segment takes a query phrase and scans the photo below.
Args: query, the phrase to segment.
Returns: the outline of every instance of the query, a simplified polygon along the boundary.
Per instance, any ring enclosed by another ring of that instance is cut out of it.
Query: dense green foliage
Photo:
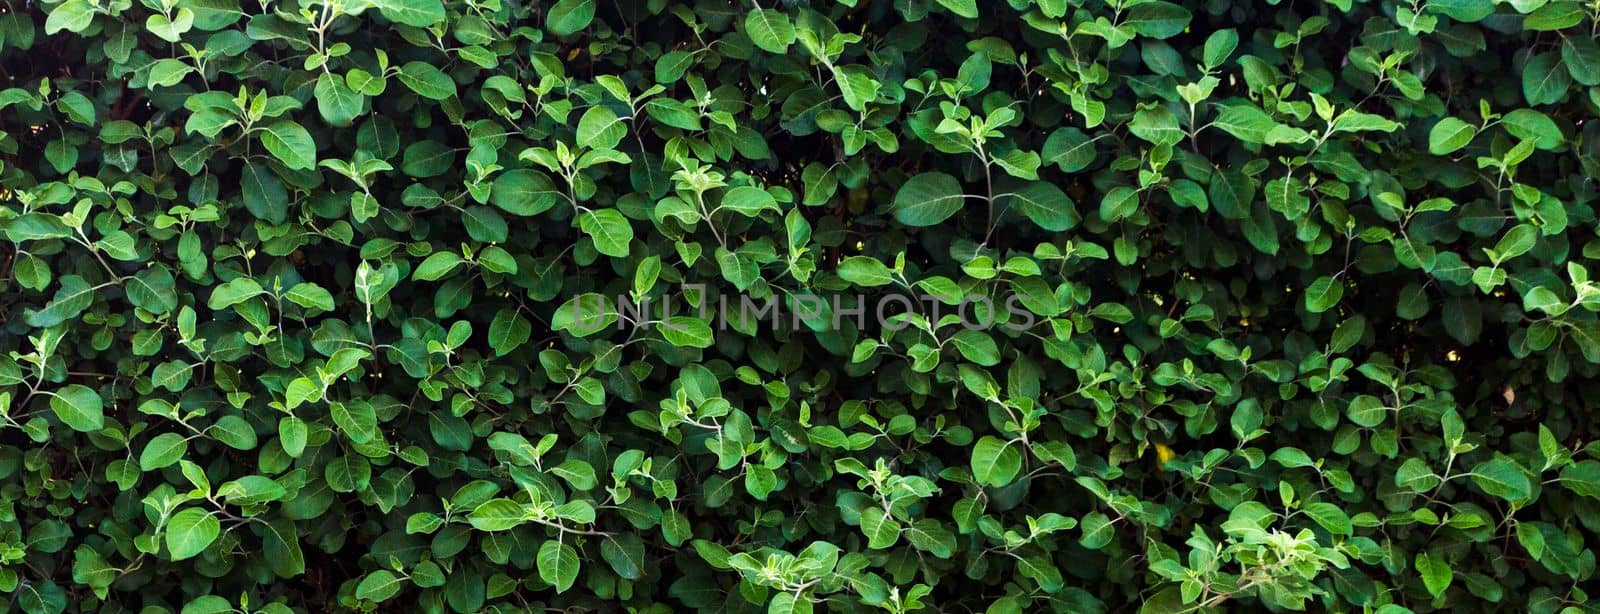
[[[1389,0],[1249,4],[1211,0],[9,0],[0,14],[0,606],[28,612],[622,611],[1163,612],[1239,609],[1593,612],[1600,524],[1600,295],[1595,176],[1600,175],[1600,1]],[[777,304],[775,322],[697,306]]]

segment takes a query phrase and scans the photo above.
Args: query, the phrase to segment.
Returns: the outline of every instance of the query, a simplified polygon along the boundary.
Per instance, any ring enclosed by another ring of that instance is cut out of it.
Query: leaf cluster
[[[1336,0],[1320,3],[1135,0],[10,0],[0,15],[0,609],[35,614],[385,611],[1066,612],[1595,612],[1600,521],[1600,300],[1595,177],[1600,176],[1600,7],[1594,0]]]

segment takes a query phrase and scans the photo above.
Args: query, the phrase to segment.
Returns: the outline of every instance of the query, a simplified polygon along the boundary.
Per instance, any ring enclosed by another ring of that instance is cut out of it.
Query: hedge
[[[0,11],[0,584],[0,609],[36,612],[867,612],[1595,612],[1600,524],[1600,292],[1595,177],[1600,175],[1600,4],[1592,0],[1245,2],[1191,0],[8,0]]]

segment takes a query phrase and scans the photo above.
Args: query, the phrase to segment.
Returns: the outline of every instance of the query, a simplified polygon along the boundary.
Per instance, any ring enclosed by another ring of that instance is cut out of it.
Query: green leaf
[[[618,311],[609,298],[597,293],[587,293],[573,297],[557,308],[551,317],[551,326],[556,331],[568,331],[579,337],[587,336],[609,328],[618,321]]]
[[[288,193],[282,181],[266,165],[253,162],[245,165],[243,170],[242,185],[244,204],[251,214],[257,218],[276,224],[281,224],[287,220]]]
[[[278,578],[291,578],[305,572],[304,556],[300,547],[294,522],[286,517],[266,523],[263,533],[263,552],[269,567]]]
[[[173,360],[161,363],[154,368],[151,373],[151,384],[158,387],[163,388],[171,392],[181,392],[188,386],[192,373],[191,365],[182,361]]]
[[[866,103],[876,98],[881,85],[874,77],[874,73],[869,68],[859,65],[849,65],[841,67],[836,67],[833,72],[835,83],[848,107],[856,111],[864,111]]]
[[[470,237],[475,240],[488,243],[497,243],[506,241],[509,236],[509,226],[503,217],[493,209],[485,206],[475,205],[465,209],[462,214],[462,222]]]
[[[1416,555],[1415,564],[1417,569],[1429,594],[1436,598],[1443,594],[1451,583],[1454,573],[1449,564],[1442,560],[1434,558],[1425,552],[1420,552]]]
[[[72,577],[75,582],[88,586],[96,592],[97,596],[106,595],[105,591],[117,578],[121,572],[108,564],[98,552],[85,543],[74,550],[74,560],[72,568]]]
[[[794,28],[788,15],[779,11],[757,8],[746,15],[744,24],[747,35],[756,46],[771,53],[780,54],[786,53],[789,46],[793,44],[796,37]]]
[[[1360,426],[1369,428],[1374,427],[1387,421],[1390,410],[1377,397],[1369,395],[1359,395],[1350,401],[1347,411],[1347,414],[1351,421]]]
[[[909,542],[917,549],[931,554],[942,559],[952,557],[958,547],[955,535],[937,521],[932,519],[926,519],[907,527],[904,532]]]
[[[334,298],[329,291],[313,283],[305,282],[294,285],[283,297],[295,304],[308,309],[315,309],[323,311],[333,311],[335,307]]]
[[[812,614],[814,607],[811,601],[805,597],[786,592],[780,592],[774,595],[767,609],[765,614]]]
[[[1208,36],[1203,46],[1202,62],[1207,66],[1218,67],[1223,65],[1236,49],[1239,42],[1239,36],[1236,29],[1217,30]]]
[[[1519,139],[1532,140],[1539,149],[1554,149],[1564,142],[1565,138],[1559,127],[1546,115],[1535,110],[1523,108],[1514,110],[1506,114],[1501,120],[1507,131]]]
[[[279,432],[280,442],[285,451],[293,458],[300,457],[307,444],[309,433],[309,428],[303,420],[292,416],[279,419]]]
[[[1586,16],[1584,8],[1579,2],[1567,0],[1557,0],[1539,7],[1525,17],[1522,25],[1525,30],[1534,31],[1554,31],[1573,27],[1583,22]]]
[[[1600,85],[1600,42],[1589,36],[1576,35],[1563,37],[1561,41],[1561,59],[1572,79],[1580,84],[1587,86]]]
[[[421,61],[411,61],[402,66],[398,74],[399,80],[407,87],[422,97],[432,100],[444,100],[456,95],[457,91],[455,82],[447,75],[432,65]]]
[[[632,226],[622,214],[614,209],[599,209],[585,212],[579,215],[580,228],[592,238],[596,247],[602,254],[620,258],[627,257],[631,250],[630,245],[634,236]]]
[[[711,347],[714,342],[714,336],[710,325],[704,320],[691,316],[672,316],[659,325],[663,338],[673,345],[682,347],[705,348]]]
[[[1322,276],[1316,280],[1307,288],[1305,296],[1305,306],[1308,311],[1315,313],[1325,312],[1338,304],[1344,294],[1344,287],[1342,282],[1330,276]]]
[[[1525,99],[1531,105],[1555,104],[1564,98],[1571,84],[1571,78],[1556,52],[1544,52],[1533,55],[1522,68],[1522,86]]]
[[[658,58],[654,66],[654,73],[657,83],[665,85],[677,82],[694,63],[695,56],[687,51],[678,50],[665,53]]]
[[[994,339],[988,332],[980,330],[965,329],[955,333],[950,339],[962,356],[969,361],[982,366],[995,366],[999,364],[1001,358],[999,349]]]
[[[95,12],[94,5],[87,0],[66,0],[49,11],[44,30],[46,35],[51,35],[64,30],[71,32],[81,32],[85,30],[91,25]]]
[[[1425,316],[1430,308],[1428,297],[1423,287],[1418,284],[1409,284],[1400,290],[1396,311],[1396,315],[1407,320],[1418,320]]]
[[[1462,23],[1472,23],[1481,21],[1495,11],[1495,2],[1491,0],[1431,0],[1425,5],[1429,11],[1442,14]]]
[[[624,579],[637,581],[645,577],[646,566],[644,544],[637,534],[628,533],[615,537],[607,537],[601,541],[601,555],[617,574]]]
[[[1265,143],[1269,131],[1280,124],[1254,104],[1243,102],[1239,102],[1220,106],[1220,110],[1212,124],[1245,142],[1252,143]]]
[[[1254,182],[1240,171],[1235,169],[1218,169],[1212,173],[1207,194],[1211,204],[1225,219],[1242,220],[1249,216],[1251,203],[1255,200],[1256,188]]]
[[[1440,482],[1440,478],[1427,467],[1426,463],[1416,457],[1406,459],[1397,470],[1394,481],[1396,485],[1414,492],[1427,492],[1437,486]]]
[[[371,404],[367,402],[358,400],[353,400],[349,402],[330,402],[330,416],[338,427],[356,444],[363,444],[376,440],[379,436],[377,417]]]
[[[862,510],[860,520],[861,529],[868,540],[867,547],[875,549],[881,549],[888,548],[897,543],[902,531],[902,525],[881,508],[874,507]]]
[[[1021,470],[1022,458],[1020,450],[1004,441],[992,436],[984,436],[974,445],[971,455],[971,466],[973,477],[979,484],[995,487],[1003,487],[1010,484]]]
[[[453,252],[442,251],[432,253],[418,265],[412,274],[411,279],[425,281],[436,281],[448,275],[458,266],[464,262],[460,256]]]
[[[225,499],[228,504],[244,506],[259,505],[284,498],[288,494],[286,489],[273,479],[257,475],[250,475],[225,483],[217,489],[217,493]]]
[[[557,593],[562,593],[571,588],[577,578],[580,565],[580,561],[576,551],[572,546],[555,539],[547,539],[539,548],[536,559],[536,566],[540,579],[555,586]]]
[[[1517,522],[1516,527],[1516,534],[1520,545],[1536,560],[1540,559],[1546,548],[1546,544],[1543,533],[1535,523],[1529,523]]]
[[[420,28],[424,28],[445,21],[446,15],[443,4],[440,0],[370,0],[371,4],[378,9],[388,19],[397,23]]]
[[[174,465],[187,451],[189,442],[182,436],[175,433],[163,433],[151,439],[140,454],[139,467],[144,471],[152,471]]]
[[[970,19],[974,19],[978,18],[978,9],[976,0],[938,0],[939,4],[954,14],[958,16]]]
[[[990,78],[994,77],[994,62],[990,61],[989,54],[980,52],[967,57],[955,76],[955,82],[960,83],[963,91],[982,91],[989,87]],[[1030,177],[1030,179],[1038,179],[1038,177]],[[998,162],[1001,158],[995,158]]]
[[[336,77],[331,73],[324,73],[318,77],[314,92],[317,102],[318,111],[324,122],[336,127],[350,126],[356,117],[361,114],[365,106],[365,97],[357,93],[348,86],[345,79]]]
[[[777,203],[774,197],[764,189],[748,186],[740,186],[730,189],[723,197],[720,207],[734,211],[747,217],[756,217],[763,211],[768,210],[779,211]]]
[[[596,13],[596,0],[560,0],[548,9],[547,26],[550,32],[558,36],[565,36],[573,34],[589,26]]]
[[[213,595],[206,595],[195,599],[187,603],[181,610],[181,614],[227,614],[236,611],[226,598]]]
[[[509,530],[526,522],[527,515],[523,507],[511,499],[503,498],[496,498],[484,502],[473,509],[468,516],[468,520],[474,529],[490,532]]]
[[[1303,511],[1319,525],[1335,535],[1351,535],[1353,530],[1351,519],[1342,508],[1335,504],[1324,502],[1318,502],[1307,505]]]
[[[1058,232],[1069,230],[1077,226],[1081,219],[1071,198],[1057,186],[1051,183],[1042,181],[1027,182],[1014,190],[996,196],[996,203],[1000,208],[1018,211],[1045,231]]]
[[[1139,202],[1139,192],[1128,186],[1118,186],[1106,192],[1101,201],[1099,208],[1099,214],[1102,220],[1109,222],[1116,222],[1137,213]]]
[[[892,271],[880,261],[874,258],[863,256],[852,256],[841,262],[838,267],[837,274],[842,278],[859,286],[868,287],[873,287],[891,284],[894,280]]]
[[[1091,512],[1082,518],[1079,524],[1082,535],[1079,541],[1080,545],[1091,550],[1098,550],[1110,543],[1114,533],[1114,527],[1108,517],[1100,512]]]
[[[1052,132],[1043,145],[1041,153],[1043,163],[1056,165],[1064,172],[1075,172],[1086,168],[1095,161],[1097,153],[1094,142],[1080,129],[1073,127],[1063,127]]]
[[[1452,117],[1447,117],[1434,125],[1429,134],[1429,152],[1435,155],[1448,155],[1466,146],[1476,134],[1476,128],[1462,120]]]
[[[490,347],[495,350],[497,356],[503,356],[528,342],[533,330],[532,324],[517,311],[510,309],[503,309],[498,312],[491,322],[489,329],[489,339]]]
[[[1335,132],[1358,132],[1369,131],[1392,132],[1401,125],[1382,116],[1359,112],[1352,108],[1339,114],[1334,120],[1333,125]]]
[[[166,58],[157,61],[150,65],[147,75],[147,82],[154,87],[168,87],[175,86],[194,71],[193,67],[178,59]]]
[[[196,507],[190,507],[179,511],[168,520],[165,530],[165,542],[172,560],[176,561],[194,557],[206,549],[220,534],[220,522],[213,514]]]
[[[581,117],[576,128],[577,145],[588,148],[604,150],[616,148],[628,132],[627,124],[608,107],[598,105],[589,108]]]
[[[34,212],[21,215],[6,221],[4,228],[6,235],[11,241],[16,242],[56,239],[72,236],[74,230],[65,224],[59,216],[45,213]]]
[[[950,175],[935,172],[920,174],[906,181],[897,192],[894,199],[895,219],[905,225],[916,227],[932,226],[941,223],[959,211],[966,197],[959,182]]]
[[[243,302],[264,293],[259,283],[248,277],[238,277],[214,288],[207,302],[207,306],[213,310],[220,310]]]
[[[1135,113],[1133,119],[1128,124],[1128,128],[1131,133],[1141,139],[1155,145],[1173,145],[1180,141],[1184,136],[1177,117],[1164,106],[1153,106],[1140,109]]]
[[[299,124],[288,120],[280,120],[262,128],[258,135],[263,145],[270,153],[292,169],[310,170],[316,168],[316,145],[307,130]]]
[[[206,432],[218,441],[229,447],[239,450],[250,450],[256,447],[258,440],[253,427],[242,417],[233,414],[219,418]]]
[[[28,326],[39,328],[52,327],[77,317],[94,303],[96,295],[96,288],[88,284],[83,278],[76,275],[69,275],[61,277],[60,286],[50,302],[42,310],[25,312],[25,321]]]
[[[99,394],[93,389],[80,384],[70,384],[52,394],[49,404],[56,416],[69,427],[80,432],[92,432],[104,427],[103,402]]]
[[[1494,249],[1496,255],[1495,262],[1504,262],[1531,251],[1537,242],[1538,232],[1534,226],[1527,224],[1520,224],[1510,229],[1497,243]]]
[[[401,580],[387,570],[377,570],[365,576],[356,588],[356,598],[374,602],[383,602],[397,595],[403,586]]]
[[[562,198],[562,193],[548,176],[543,173],[528,169],[517,169],[502,174],[494,180],[489,203],[511,214],[521,216],[534,216],[550,209]]]
[[[1159,39],[1169,38],[1181,33],[1188,27],[1191,17],[1189,11],[1181,6],[1160,0],[1133,5],[1128,11],[1126,22],[1141,36]]]
[[[1524,470],[1513,461],[1506,458],[1495,458],[1475,465],[1471,473],[1472,480],[1486,493],[1509,501],[1522,501],[1530,498],[1532,486]]]

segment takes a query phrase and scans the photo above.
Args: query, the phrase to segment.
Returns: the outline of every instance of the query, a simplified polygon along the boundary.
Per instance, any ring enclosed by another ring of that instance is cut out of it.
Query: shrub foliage
[[[1182,611],[1254,608],[1350,611],[1592,611],[1600,524],[1600,425],[1591,406],[1600,365],[1595,200],[1600,164],[1600,7],[1593,0],[1252,2],[1146,0],[10,0],[0,19],[0,603],[24,612],[542,611]]]

